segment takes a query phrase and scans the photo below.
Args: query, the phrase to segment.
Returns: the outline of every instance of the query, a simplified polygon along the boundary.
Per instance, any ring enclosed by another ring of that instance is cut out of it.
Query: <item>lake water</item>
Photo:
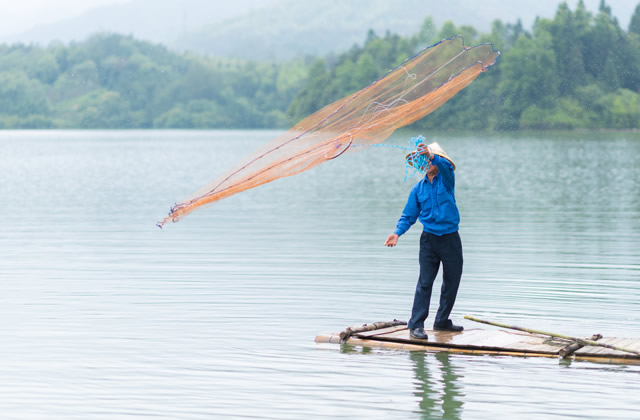
[[[165,419],[261,418],[272,419],[365,418],[390,419],[638,418],[640,406],[640,367],[539,359],[375,350],[316,344],[313,337],[357,324],[408,318],[417,276],[419,223],[392,250],[381,245],[394,227],[416,177],[404,183],[403,150],[381,147],[343,156],[300,175],[283,179],[223,200],[161,230],[155,226],[173,204],[207,184],[239,158],[279,134],[272,131],[0,131],[0,207],[3,217],[0,234],[0,417],[4,419],[104,419],[150,417]],[[462,318],[467,315],[567,334],[640,337],[640,133],[556,133],[552,134],[470,135],[438,134],[435,138],[455,161],[465,265],[461,289],[451,318],[468,328],[480,326]],[[416,132],[395,135],[389,143],[403,145]]]

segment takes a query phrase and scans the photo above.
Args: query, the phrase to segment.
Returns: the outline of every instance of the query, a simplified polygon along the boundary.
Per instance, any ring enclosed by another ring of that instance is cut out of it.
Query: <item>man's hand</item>
[[[393,233],[389,235],[388,236],[384,244],[385,246],[389,247],[393,247],[397,245],[397,242],[399,237],[397,234]]]
[[[417,146],[417,150],[420,156],[421,155],[426,155],[429,160],[431,158],[431,154],[429,148],[423,143],[419,143]]]

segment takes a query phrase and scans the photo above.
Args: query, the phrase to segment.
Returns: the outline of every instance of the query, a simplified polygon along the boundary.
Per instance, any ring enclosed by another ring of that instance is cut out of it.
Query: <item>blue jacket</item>
[[[419,219],[423,226],[424,231],[440,236],[458,231],[460,218],[454,195],[455,179],[453,167],[448,160],[437,155],[433,155],[431,163],[438,167],[438,173],[431,184],[426,176],[412,188],[407,203],[399,220],[395,232],[399,236],[403,234]]]

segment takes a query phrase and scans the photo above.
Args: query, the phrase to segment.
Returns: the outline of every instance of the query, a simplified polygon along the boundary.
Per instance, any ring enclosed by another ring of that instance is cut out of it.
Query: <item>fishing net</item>
[[[436,109],[473,81],[479,74],[495,63],[499,54],[489,43],[466,48],[463,38],[458,36],[440,42],[422,51],[406,61],[369,86],[323,108],[299,122],[291,129],[246,157],[213,182],[172,207],[168,216],[158,223],[159,228],[169,221],[176,222],[199,207],[279,178],[295,175],[341,155],[381,143],[397,129],[420,119]]]

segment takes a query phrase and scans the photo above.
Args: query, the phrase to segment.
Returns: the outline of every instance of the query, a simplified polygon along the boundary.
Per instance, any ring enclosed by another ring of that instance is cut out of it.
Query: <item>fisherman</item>
[[[458,230],[460,218],[454,195],[455,179],[455,165],[440,145],[436,142],[425,147],[424,143],[418,144],[416,154],[426,156],[426,176],[412,188],[408,200],[394,232],[388,235],[384,245],[388,247],[396,247],[399,238],[419,219],[423,226],[423,231],[421,235],[419,257],[420,273],[415,293],[411,317],[408,326],[412,338],[421,339],[429,339],[424,330],[424,323],[428,315],[432,289],[441,261],[443,266],[443,282],[441,290],[439,307],[432,328],[437,331],[462,331],[464,327],[454,325],[449,317],[454,305],[462,273],[463,263],[462,245]],[[411,163],[410,154],[406,157]]]

